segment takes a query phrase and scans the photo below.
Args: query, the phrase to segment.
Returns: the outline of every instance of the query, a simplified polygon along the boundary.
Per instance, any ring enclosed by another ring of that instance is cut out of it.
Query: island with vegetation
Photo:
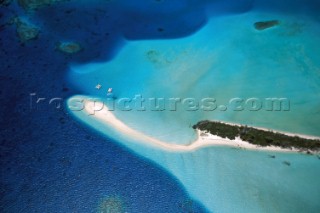
[[[193,129],[195,129],[215,135],[220,137],[225,138],[232,140],[239,138],[243,141],[259,146],[264,147],[272,146],[279,147],[285,149],[293,149],[310,154],[320,152],[320,140],[316,138],[305,138],[301,136],[293,136],[283,133],[265,130],[252,127],[245,126],[239,125],[235,125],[214,121],[202,121],[193,126]]]

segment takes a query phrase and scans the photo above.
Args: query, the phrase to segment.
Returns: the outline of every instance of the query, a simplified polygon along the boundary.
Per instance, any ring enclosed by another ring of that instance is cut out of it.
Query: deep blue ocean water
[[[48,102],[38,105],[38,109],[30,109],[30,93],[37,93],[38,97],[49,99],[57,97],[65,99],[78,92],[70,87],[65,79],[69,63],[105,60],[112,57],[122,43],[119,27],[130,32],[131,18],[121,15],[121,6],[113,7],[90,1],[86,6],[73,2],[62,5],[45,8],[30,16],[33,23],[41,27],[41,33],[38,39],[24,44],[19,42],[14,26],[5,24],[13,17],[17,15],[26,15],[20,8],[12,4],[7,7],[0,6],[0,70],[1,120],[1,155],[1,195],[0,212],[98,212],[98,208],[102,200],[111,197],[117,197],[122,200],[127,212],[206,212],[197,201],[193,201],[176,179],[153,163],[135,155],[120,147],[110,140],[103,138],[78,124],[63,110],[58,110],[53,106],[49,106]],[[69,56],[54,50],[57,41],[75,39],[83,44],[85,51],[75,56]],[[177,37],[189,34],[202,24],[203,20],[195,21],[188,26],[177,32],[168,33],[168,36]],[[155,28],[155,32],[137,30],[140,36],[151,37],[156,36],[158,25],[153,23],[150,19],[142,16]],[[110,10],[107,15],[103,10]],[[164,20],[161,26],[166,27]]]
[[[310,16],[319,21],[320,2],[316,0],[302,1],[254,1],[250,0],[232,1],[198,1],[194,0],[158,1],[86,1],[82,0],[53,5],[29,14],[13,3],[8,6],[0,6],[0,95],[2,103],[0,107],[1,179],[1,201],[0,206],[1,212],[96,212],[103,199],[117,197],[124,203],[127,212],[206,212],[201,203],[193,200],[181,184],[172,175],[152,162],[134,154],[130,151],[86,128],[72,118],[66,110],[56,108],[48,103],[48,99],[57,97],[65,99],[81,92],[71,86],[66,78],[70,64],[82,64],[92,62],[104,62],[113,59],[126,44],[127,40],[170,39],[189,36],[201,29],[208,21],[208,16],[243,13],[255,7],[259,10],[284,11],[288,13],[302,13]],[[38,39],[22,44],[17,37],[14,25],[5,24],[16,15],[27,16],[32,23],[40,27],[41,32]],[[78,41],[85,49],[76,55],[66,55],[54,49],[58,41]],[[46,98],[46,102],[37,105],[39,109],[30,109],[30,93],[36,93],[38,97]]]

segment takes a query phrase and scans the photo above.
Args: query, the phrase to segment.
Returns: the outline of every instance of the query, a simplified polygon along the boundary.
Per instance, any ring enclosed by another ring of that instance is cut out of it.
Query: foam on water
[[[232,110],[208,112],[188,112],[180,108],[176,111],[146,112],[133,111],[127,112],[116,110],[114,115],[133,128],[150,136],[173,143],[187,144],[194,140],[195,135],[190,126],[203,119],[212,119],[247,124],[291,132],[315,135],[320,135],[318,124],[320,120],[319,101],[320,83],[320,51],[318,47],[320,30],[319,24],[304,16],[286,16],[264,12],[258,13],[251,12],[241,15],[232,15],[211,19],[203,29],[188,38],[169,40],[139,41],[130,41],[112,61],[100,64],[88,64],[84,66],[73,66],[69,75],[70,79],[79,89],[93,97],[106,97],[106,88],[113,87],[117,98],[133,98],[137,93],[145,97],[168,98],[172,97],[185,98],[189,97],[198,99],[210,97],[216,99],[218,104],[227,104],[230,99],[238,97],[245,98],[288,98],[291,102],[291,110],[278,112],[262,110],[255,112],[250,111],[236,112]],[[192,196],[202,202],[210,211],[217,212],[314,212],[320,209],[318,198],[320,194],[319,185],[320,165],[318,158],[295,154],[277,154],[276,160],[268,158],[267,153],[243,151],[227,148],[208,148],[190,153],[171,153],[130,142],[130,136],[122,135],[107,127],[82,112],[72,112],[81,120],[90,126],[109,136],[114,138],[137,153],[154,161],[176,176]],[[274,28],[259,32],[252,27],[255,22],[275,19],[280,20],[281,24]],[[282,163],[285,159],[293,163],[290,168]],[[96,90],[95,85],[99,83],[104,86],[102,90]]]

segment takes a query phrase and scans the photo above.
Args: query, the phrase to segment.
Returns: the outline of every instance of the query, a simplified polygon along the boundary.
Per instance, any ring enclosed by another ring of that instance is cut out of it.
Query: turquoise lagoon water
[[[262,12],[252,12],[243,14],[211,18],[204,28],[193,35],[182,39],[129,41],[113,60],[106,63],[79,65],[72,66],[68,79],[86,95],[105,99],[107,87],[113,87],[116,98],[132,98],[139,93],[144,97],[169,98],[173,97],[184,98],[216,98],[218,105],[225,105],[233,98],[258,98],[262,101],[266,98],[287,98],[290,102],[290,111],[273,111],[261,110],[256,112],[245,110],[240,112],[232,110],[223,111],[219,109],[209,112],[200,111],[188,112],[179,106],[177,111],[152,112],[148,110],[144,112],[134,110],[129,112],[117,110],[113,112],[118,118],[133,128],[151,136],[172,143],[187,144],[195,140],[195,132],[189,127],[202,119],[211,119],[246,124],[285,131],[319,136],[320,106],[319,96],[320,90],[320,48],[320,28],[318,23],[304,16],[286,16],[274,13]],[[267,152],[246,151],[223,147],[211,147],[188,153],[180,153],[168,152],[133,142],[129,135],[123,135],[82,112],[73,112],[74,115],[89,126],[112,138],[140,155],[152,160],[160,165],[175,176],[192,196],[203,204],[212,212],[318,212],[320,208],[320,161],[315,157],[298,154],[276,153],[276,159],[269,158]],[[257,21],[271,20],[276,18],[282,22],[279,26],[263,31],[256,31],[252,25]],[[94,88],[99,82],[103,87],[100,91]],[[284,165],[282,161],[291,161],[291,167]]]

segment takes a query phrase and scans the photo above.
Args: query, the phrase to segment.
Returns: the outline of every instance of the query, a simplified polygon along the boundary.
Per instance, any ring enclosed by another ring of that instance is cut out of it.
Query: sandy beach
[[[197,130],[198,135],[197,140],[190,144],[184,145],[174,144],[159,140],[136,130],[128,126],[120,120],[102,103],[90,101],[84,101],[84,107],[83,112],[92,116],[99,121],[104,124],[108,126],[121,134],[128,135],[135,140],[150,146],[172,152],[188,152],[197,150],[205,147],[214,146],[227,146],[234,147],[240,149],[256,150],[260,150],[278,152],[299,152],[299,149],[283,149],[285,148],[271,146],[267,147],[263,147],[259,146],[243,141],[239,138],[232,140],[226,139]],[[306,137],[302,135],[291,134],[285,133],[292,136]],[[317,138],[315,137],[307,136],[310,138]],[[239,125],[237,124],[231,124],[234,125]]]

